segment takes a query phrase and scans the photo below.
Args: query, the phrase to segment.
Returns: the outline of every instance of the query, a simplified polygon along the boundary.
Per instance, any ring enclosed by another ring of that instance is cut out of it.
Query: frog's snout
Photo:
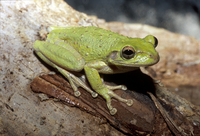
[[[159,62],[160,58],[158,53],[154,55],[152,54],[150,54],[149,57],[150,58],[154,60],[154,63],[152,64],[157,64],[155,63]]]

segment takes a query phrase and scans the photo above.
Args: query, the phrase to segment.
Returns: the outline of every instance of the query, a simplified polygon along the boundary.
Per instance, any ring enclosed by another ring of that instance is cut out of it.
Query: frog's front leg
[[[95,62],[97,63],[92,63],[85,65],[84,69],[88,80],[93,89],[105,99],[107,103],[107,106],[109,110],[111,115],[114,115],[117,111],[117,109],[112,107],[111,103],[111,99],[112,97],[120,101],[125,103],[129,106],[131,106],[133,103],[134,102],[130,99],[124,99],[119,96],[112,91],[112,90],[117,88],[121,88],[123,86],[119,86],[115,87],[105,85],[102,81],[98,71],[97,69],[101,69],[102,67],[106,67],[106,65],[104,65],[104,62]]]

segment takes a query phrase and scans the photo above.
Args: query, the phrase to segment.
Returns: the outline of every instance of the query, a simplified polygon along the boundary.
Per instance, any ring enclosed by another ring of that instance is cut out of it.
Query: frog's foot
[[[121,97],[116,94],[111,90],[107,90],[109,91],[107,92],[102,93],[103,91],[100,93],[106,100],[108,109],[109,109],[111,115],[112,115],[116,114],[117,110],[117,109],[112,107],[111,103],[111,99],[112,97],[116,99],[121,102],[125,103],[129,106],[132,106],[133,102],[133,100],[129,99],[125,99]]]
[[[72,78],[74,75],[63,69],[59,67],[57,67],[58,71],[67,78],[71,86],[74,91],[74,95],[77,97],[79,97],[81,94],[78,90],[79,85],[75,82],[77,81],[72,79],[74,78]]]
[[[82,87],[83,88],[90,93],[91,93],[92,97],[94,97],[94,98],[98,96],[98,94],[90,89],[84,82],[77,77],[71,73],[57,66],[56,67],[61,74],[65,76],[68,80],[71,86],[74,91],[74,95],[77,97],[78,97],[82,94],[78,91],[78,87]]]
[[[94,98],[98,96],[98,93],[97,93],[93,91],[80,79],[76,76],[62,68],[57,66],[53,64],[52,64],[59,72],[67,78],[71,86],[74,91],[74,95],[77,97],[79,97],[81,94],[79,90],[78,92],[78,87],[82,87],[83,88],[90,93],[91,93],[92,97],[94,97]]]
[[[71,73],[61,68],[57,68],[61,74],[62,74],[67,78],[70,83],[70,84],[74,91],[74,95],[77,97],[78,97],[82,94],[78,91],[78,87],[82,87],[83,88],[90,93],[91,93],[92,97],[94,97],[94,98],[98,96],[98,94],[90,89],[84,82],[77,77]]]
[[[114,86],[106,85],[106,89],[107,88],[110,90],[114,90],[118,89],[127,90],[127,87],[124,85],[120,85]]]
[[[133,102],[133,100],[129,99],[125,99],[114,93],[113,91],[109,90],[108,93],[108,95],[118,100],[119,101],[120,101],[127,104],[128,106],[132,106]]]
[[[92,97],[94,97],[94,98],[98,96],[98,93],[97,93],[93,91],[80,79],[74,75],[70,73],[69,75],[71,79],[69,79],[73,81],[72,84],[70,82],[71,86],[75,86],[75,88],[72,87],[74,91],[75,96],[78,96],[76,97],[80,96],[78,93],[76,94],[77,91],[80,93],[77,88],[78,86],[79,88],[79,86],[83,88],[90,93],[91,93]],[[75,85],[72,85],[73,84]]]
[[[106,100],[108,109],[109,109],[111,115],[115,115],[117,113],[117,109],[112,107],[111,102],[111,98],[107,99]]]

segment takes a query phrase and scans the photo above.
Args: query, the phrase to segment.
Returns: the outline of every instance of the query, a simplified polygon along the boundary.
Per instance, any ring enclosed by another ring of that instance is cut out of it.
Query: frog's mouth
[[[127,64],[128,62],[127,66],[135,65],[133,66],[135,67],[150,66],[155,64],[159,62],[160,58],[158,54],[158,53],[154,54],[155,55],[149,54],[151,55],[147,54],[139,55],[135,56],[135,57],[134,59],[129,61],[128,59]],[[133,61],[136,60],[138,61]]]
[[[141,52],[136,54],[133,58],[129,59],[122,58],[119,53],[118,51],[113,51],[115,52],[112,52],[108,58],[108,62],[113,65],[117,65],[129,67],[139,67],[150,66],[155,64],[158,63],[158,62],[160,58],[158,53],[156,52],[155,52],[151,54],[142,52],[141,54]]]

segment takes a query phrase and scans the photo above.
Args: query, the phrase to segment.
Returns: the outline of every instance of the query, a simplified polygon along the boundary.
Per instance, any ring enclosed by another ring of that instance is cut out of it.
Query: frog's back
[[[127,39],[128,37],[123,36],[118,34],[101,28],[95,27],[91,26],[93,27],[72,27],[66,28],[65,32],[60,35],[61,39],[64,39],[61,37],[65,37],[64,41],[65,40],[69,42],[71,46],[72,46],[82,55],[85,60],[89,62],[95,60],[105,60],[107,56],[110,52],[112,47],[113,47],[120,41]]]

